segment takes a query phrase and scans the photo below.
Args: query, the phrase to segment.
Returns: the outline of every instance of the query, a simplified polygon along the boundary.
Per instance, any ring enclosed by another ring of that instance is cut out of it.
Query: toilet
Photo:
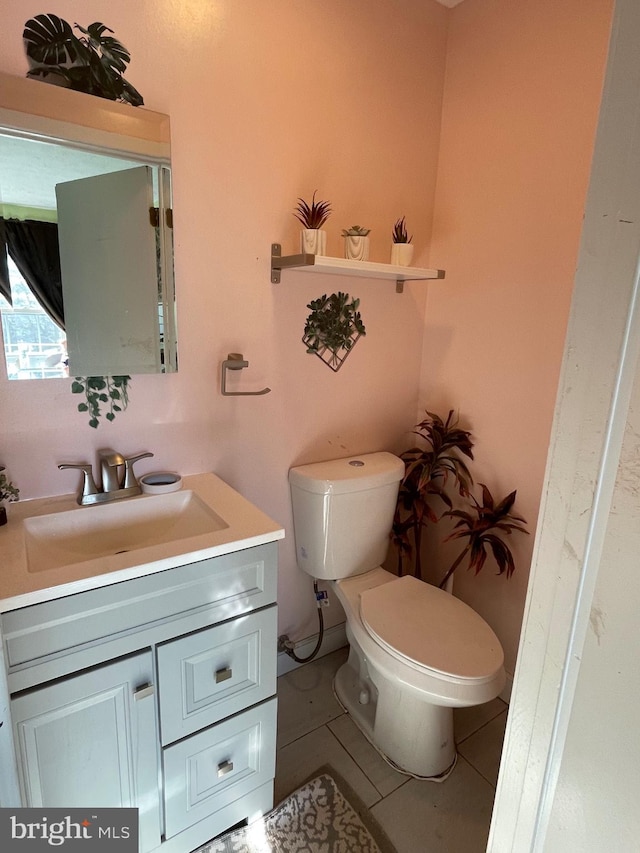
[[[453,709],[485,703],[498,696],[505,683],[503,650],[494,632],[476,612],[451,594],[409,576],[398,577],[383,569],[404,463],[392,453],[380,452],[300,466],[289,470],[297,561],[299,568],[315,578],[329,581],[345,612],[349,657],[334,678],[334,691],[340,703],[367,738],[391,765],[410,776],[440,781],[450,774],[457,759],[453,727]]]

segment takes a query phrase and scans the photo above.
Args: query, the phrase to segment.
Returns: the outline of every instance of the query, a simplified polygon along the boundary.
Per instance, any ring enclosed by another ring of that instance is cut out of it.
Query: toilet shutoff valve
[[[329,602],[328,591],[324,590],[317,590],[315,594],[316,598],[317,607],[329,607]]]

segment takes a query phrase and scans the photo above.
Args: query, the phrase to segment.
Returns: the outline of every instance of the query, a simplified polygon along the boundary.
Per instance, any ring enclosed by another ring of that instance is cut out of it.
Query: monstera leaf
[[[27,44],[26,48],[28,57],[36,62],[48,65],[61,65],[68,62],[73,63],[78,59],[78,50],[79,40],[73,33],[71,26],[64,20],[53,14],[42,14],[26,22],[23,37]]]
[[[35,63],[28,73],[29,77],[45,77],[53,75],[63,82],[66,87],[112,100],[127,102],[135,106],[143,105],[143,99],[139,92],[122,76],[130,60],[130,53],[113,35],[113,31],[102,23],[96,22],[85,28],[75,23],[75,28],[83,34],[77,37],[69,23],[52,13],[39,15],[27,21],[23,33],[28,57]]]

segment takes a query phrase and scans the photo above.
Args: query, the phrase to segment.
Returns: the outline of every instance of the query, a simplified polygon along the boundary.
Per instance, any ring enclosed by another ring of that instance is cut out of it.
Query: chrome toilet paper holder
[[[272,389],[266,387],[258,391],[226,391],[226,376],[227,370],[240,370],[248,367],[249,363],[241,353],[229,353],[226,359],[222,362],[221,369],[221,394],[225,396],[260,396],[269,393]]]

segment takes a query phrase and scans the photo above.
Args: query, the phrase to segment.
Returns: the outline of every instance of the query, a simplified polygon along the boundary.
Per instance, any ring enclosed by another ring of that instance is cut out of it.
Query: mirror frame
[[[71,147],[140,158],[151,165],[170,165],[170,119],[168,115],[150,110],[108,100],[44,82],[0,72],[0,132],[7,130],[14,135],[41,141],[61,142]],[[175,299],[175,282],[173,286]]]

